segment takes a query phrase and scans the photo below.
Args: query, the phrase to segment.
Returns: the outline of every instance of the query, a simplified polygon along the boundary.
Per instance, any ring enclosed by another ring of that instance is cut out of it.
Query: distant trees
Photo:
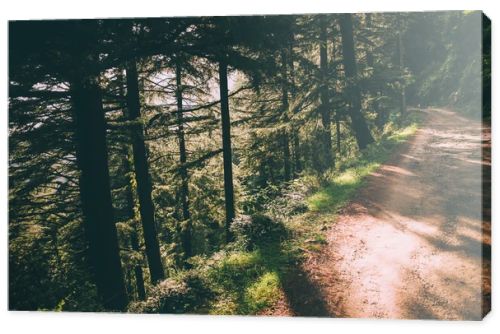
[[[472,115],[481,103],[479,98],[481,85],[480,64],[472,60],[480,57],[481,43],[476,37],[480,32],[481,13],[477,11],[457,12],[425,13],[421,16],[416,13],[394,14],[393,19],[403,32],[401,35],[402,57],[405,73],[405,97],[408,104],[427,106],[432,105],[447,105],[452,94],[456,93],[456,102],[452,107]],[[408,75],[413,72],[413,76]]]
[[[416,29],[412,18],[402,18],[406,30],[396,34],[396,19],[388,14],[283,16],[10,22],[9,35],[9,168],[10,308],[17,309],[125,310],[129,301],[145,299],[153,286],[180,269],[189,268],[196,255],[211,255],[232,241],[231,225],[239,213],[252,214],[264,210],[266,203],[303,175],[321,175],[338,167],[334,163],[363,149],[381,137],[385,124],[398,115],[402,87],[408,87],[409,102],[413,96],[407,67],[420,68],[406,39]],[[30,290],[25,288],[35,275],[38,286]]]

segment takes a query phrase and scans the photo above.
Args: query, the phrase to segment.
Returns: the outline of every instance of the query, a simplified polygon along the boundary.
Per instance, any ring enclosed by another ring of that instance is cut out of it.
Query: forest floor
[[[283,296],[276,306],[264,313],[272,315],[301,315],[363,318],[460,319],[478,320],[489,307],[490,299],[489,259],[491,252],[489,213],[481,211],[481,173],[489,172],[491,163],[489,154],[481,154],[481,149],[490,145],[490,130],[480,124],[443,109],[423,110],[424,121],[414,136],[394,152],[389,159],[368,177],[349,203],[334,215],[316,215],[317,219],[331,219],[324,229],[325,242],[317,251],[310,252],[295,271],[284,281]]]

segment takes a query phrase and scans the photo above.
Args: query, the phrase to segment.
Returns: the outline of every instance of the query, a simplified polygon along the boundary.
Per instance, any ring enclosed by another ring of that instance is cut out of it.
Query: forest
[[[9,310],[104,311],[151,313],[267,314],[284,298],[293,299],[298,287],[307,292],[310,287],[300,268],[308,253],[319,251],[326,242],[325,233],[339,211],[364,183],[365,177],[376,170],[402,144],[416,132],[422,120],[421,110],[430,106],[451,106],[462,115],[475,115],[482,97],[481,84],[489,82],[490,72],[477,76],[486,65],[480,62],[481,40],[477,39],[479,12],[445,12],[290,15],[14,21],[9,22]],[[490,115],[488,104],[483,111],[486,118]]]

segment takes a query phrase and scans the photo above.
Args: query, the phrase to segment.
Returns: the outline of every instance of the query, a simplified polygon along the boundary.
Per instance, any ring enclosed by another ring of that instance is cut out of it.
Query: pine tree
[[[361,92],[357,82],[357,66],[355,56],[352,19],[351,14],[342,14],[339,20],[342,37],[342,45],[344,69],[346,78],[348,80],[350,100],[349,115],[351,119],[351,125],[355,134],[357,143],[360,149],[364,149],[368,145],[374,142],[374,140],[363,116],[361,108]]]
[[[154,216],[154,206],[152,198],[152,186],[150,177],[146,145],[145,147],[143,130],[141,121],[140,100],[138,82],[137,66],[135,60],[130,60],[127,65],[127,107],[130,121],[136,122],[135,127],[132,132],[132,141],[134,166],[141,218],[146,248],[147,258],[152,282],[157,282],[165,278],[161,257],[159,244],[157,234],[157,229]]]

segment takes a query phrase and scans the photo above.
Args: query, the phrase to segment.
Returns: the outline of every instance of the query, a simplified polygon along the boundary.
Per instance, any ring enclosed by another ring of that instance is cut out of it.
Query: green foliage
[[[279,272],[285,270],[290,259],[279,251],[276,245],[267,244],[262,248],[250,252],[246,251],[230,250],[218,252],[209,258],[192,259],[193,268],[178,274],[160,283],[150,291],[150,296],[146,301],[133,303],[129,308],[129,312],[140,313],[198,313],[221,314],[256,314],[276,302],[281,295],[281,280]]]
[[[253,250],[257,246],[274,241],[275,242],[286,236],[285,230],[283,225],[267,216],[260,214],[255,214],[251,216],[245,215],[236,218],[231,225],[231,230],[237,242],[243,247],[249,250]]]
[[[286,249],[288,233],[282,225],[265,216],[257,215],[250,217],[242,217],[234,230],[237,240],[211,256],[196,256],[190,259],[191,269],[181,271],[154,287],[150,292],[150,296],[145,302],[135,302],[129,308],[129,312],[168,313],[182,313],[189,312],[216,314],[256,314],[264,309],[273,305],[282,295],[282,275],[286,274],[290,264],[294,261],[294,256],[291,251]],[[252,250],[248,250],[248,245],[252,245]]]
[[[231,252],[221,259],[208,271],[209,282],[218,293],[218,297],[212,303],[208,311],[211,314],[256,314],[275,303],[282,294],[282,278],[292,260],[291,255],[280,250],[280,246],[275,243],[271,243],[251,252]]]
[[[138,313],[189,313],[194,312],[203,307],[212,296],[212,293],[200,278],[195,271],[183,273],[165,280],[156,285],[150,292],[150,297],[146,300],[133,303],[129,306],[129,312]]]

